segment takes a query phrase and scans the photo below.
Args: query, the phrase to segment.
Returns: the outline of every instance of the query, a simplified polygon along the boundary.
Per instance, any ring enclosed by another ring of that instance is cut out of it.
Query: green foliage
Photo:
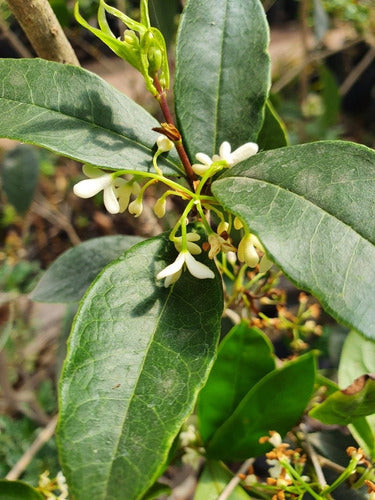
[[[99,29],[90,27],[76,11],[79,21],[142,72],[148,88],[162,107],[163,123],[94,75],[82,69],[40,60],[0,60],[0,135],[38,145],[90,165],[83,170],[88,176],[75,187],[74,193],[86,199],[104,191],[104,205],[111,214],[128,211],[138,217],[142,213],[144,190],[158,182],[167,187],[153,208],[158,217],[165,215],[167,196],[175,196],[184,204],[175,226],[165,234],[140,242],[135,237],[113,236],[91,240],[64,253],[46,273],[33,294],[35,300],[80,303],[73,325],[60,383],[58,439],[61,464],[74,500],[136,500],[160,496],[162,486],[154,483],[172,459],[176,450],[206,455],[207,461],[194,499],[216,498],[232,475],[218,460],[237,461],[264,454],[274,446],[282,456],[277,464],[292,478],[285,491],[300,498],[308,492],[314,499],[325,499],[356,470],[360,459],[351,457],[343,473],[325,490],[314,477],[309,484],[302,478],[304,462],[298,463],[278,441],[298,423],[310,401],[315,383],[329,386],[327,399],[310,413],[326,421],[349,423],[353,436],[374,456],[373,414],[375,410],[373,380],[368,379],[360,390],[344,396],[333,383],[316,376],[315,353],[311,351],[278,365],[270,342],[262,331],[249,325],[268,327],[279,336],[286,330],[294,335],[291,348],[309,348],[298,334],[316,332],[316,314],[305,317],[307,297],[295,314],[284,312],[282,294],[275,289],[276,277],[267,258],[271,258],[294,283],[316,295],[331,315],[365,335],[350,334],[342,356],[349,368],[340,363],[340,382],[362,375],[373,366],[375,256],[374,151],[351,143],[328,141],[289,147],[285,128],[269,101],[270,63],[267,52],[268,28],[260,0],[188,0],[178,29],[175,85],[176,129],[165,96],[167,67],[163,35],[150,26],[147,0],[141,0],[140,23],[101,1],[98,15]],[[322,96],[326,108],[316,121],[319,130],[328,130],[336,120],[338,108],[337,86],[329,73],[321,70]],[[228,317],[239,323],[228,334],[217,351],[223,306]],[[105,15],[113,14],[128,27],[123,40],[114,37]],[[177,437],[198,400],[197,415],[201,436],[193,429]],[[259,488],[265,498],[277,494],[276,487],[264,481]],[[231,500],[249,497],[239,486],[229,495]],[[276,307],[277,317],[267,318],[262,305]],[[48,402],[50,394],[47,386],[39,396]],[[369,362],[363,351],[372,352]]]
[[[259,0],[194,0],[188,2],[181,20],[178,33],[176,53],[175,99],[178,122],[191,158],[198,152],[203,152],[211,156],[217,153],[220,145],[224,141],[229,141],[233,147],[237,147],[248,141],[255,141],[262,124],[264,108],[270,83],[270,64],[267,50],[268,40],[268,29],[264,12]]]
[[[0,93],[0,136],[38,145],[65,156],[87,163],[113,170],[127,168],[131,170],[148,171],[152,169],[152,151],[158,134],[151,130],[159,123],[142,108],[98,77],[91,73],[79,68],[38,59],[30,60],[17,60],[8,59],[0,61],[0,78],[3,83]],[[182,171],[175,153],[171,152],[161,163],[165,174],[176,175]]]
[[[36,491],[36,490],[25,483],[20,481],[12,481],[0,480],[0,500],[43,500],[42,495]]]
[[[264,376],[275,368],[272,346],[266,336],[260,330],[248,327],[246,323],[241,323],[230,331],[221,343],[215,363],[205,386],[200,393],[198,401],[198,413],[200,433],[203,441],[207,442],[218,428],[230,417],[237,406],[250,389]]]
[[[7,292],[14,291],[21,293],[26,293],[30,292],[39,278],[41,272],[39,263],[35,261],[28,261],[22,260],[13,265],[6,261],[0,266],[0,289]]]
[[[374,240],[375,218],[373,198],[375,183],[373,168],[375,152],[363,146],[338,141],[314,143],[275,150],[256,155],[237,167],[230,170],[212,185],[214,194],[226,208],[242,218],[252,231],[259,236],[269,254],[287,275],[300,287],[312,292],[333,316],[360,331],[369,338],[374,338],[375,318],[373,304],[373,293],[369,293],[375,282],[373,262],[375,258]]]
[[[44,275],[32,292],[31,296],[33,300],[41,302],[76,302],[81,299],[89,285],[104,267],[133,245],[141,241],[141,238],[134,236],[126,236],[117,235],[91,239],[65,252],[57,259],[54,262]]]
[[[59,437],[62,464],[72,494],[81,499],[116,499],[120,490],[123,498],[138,498],[149,488],[161,472],[173,440],[183,422],[192,410],[197,393],[205,381],[214,355],[219,334],[222,294],[219,278],[200,282],[185,272],[174,287],[165,289],[160,282],[155,283],[155,272],[173,259],[175,249],[166,236],[161,236],[136,245],[104,270],[94,282],[82,301],[73,328],[67,357],[61,379]],[[90,456],[91,460],[82,462],[82,456]]]
[[[284,364],[282,368],[270,372],[254,385],[240,402],[232,414],[214,434],[208,443],[207,452],[210,457],[228,460],[244,460],[250,456],[258,456],[269,450],[269,445],[259,443],[259,438],[267,435],[269,430],[273,430],[283,435],[297,423],[307,405],[313,391],[315,376],[315,361],[313,352],[300,357],[296,360]]]

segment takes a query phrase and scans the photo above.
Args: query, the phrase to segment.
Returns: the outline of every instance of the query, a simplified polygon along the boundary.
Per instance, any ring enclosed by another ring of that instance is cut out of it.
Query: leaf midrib
[[[117,445],[114,447],[114,451],[110,465],[108,477],[105,490],[106,495],[106,499],[109,493],[108,488],[111,483],[110,480],[112,473],[114,461],[115,458],[119,449],[120,444],[123,430],[125,426],[125,423],[133,401],[136,396],[136,390],[138,386],[141,377],[143,373],[143,368],[147,360],[149,351],[152,345],[162,317],[173,291],[174,287],[175,286],[171,286],[168,295],[163,306],[160,311],[159,316],[157,320],[148,344],[146,350],[145,348],[142,364],[141,363],[136,383],[134,385],[134,389],[129,401],[124,417],[121,423],[121,432],[117,441]]]
[[[105,127],[94,122],[89,121],[69,114],[42,106],[38,104],[27,102],[6,97],[0,97],[0,104],[2,100],[8,102],[29,106],[29,107],[43,110],[43,112],[55,113],[77,121],[85,124],[91,126],[91,129],[95,127],[108,133],[113,134],[113,136],[118,137],[124,140],[141,147],[152,155],[152,149],[144,144],[121,134],[114,130],[106,128]],[[173,162],[168,158],[164,158],[164,160],[172,165],[182,172],[178,165]],[[3,134],[3,137],[12,138],[8,135]],[[157,124],[157,121],[154,122]]]

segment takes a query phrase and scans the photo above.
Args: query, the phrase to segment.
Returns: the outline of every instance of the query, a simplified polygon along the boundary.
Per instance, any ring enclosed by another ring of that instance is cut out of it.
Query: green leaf
[[[264,376],[275,368],[272,345],[266,336],[258,329],[249,327],[244,321],[232,329],[221,343],[218,354],[206,384],[199,395],[198,404],[198,413],[200,433],[204,442],[208,441],[215,432],[233,412],[242,399],[255,384]]]
[[[355,418],[348,426],[351,433],[354,438],[362,449],[364,450],[365,454],[371,457],[375,457],[375,437],[373,429],[375,429],[375,415],[370,415],[372,416]],[[316,377],[316,383],[325,388],[325,397],[328,397],[335,393],[339,390],[339,386],[331,380],[326,378],[319,374]]]
[[[43,500],[43,496],[37,492],[34,488],[23,482],[19,481],[14,481],[0,480],[0,500]]]
[[[364,338],[363,336],[352,330],[348,335],[346,339],[341,353],[340,362],[338,370],[338,380],[339,386],[343,388],[348,386],[358,377],[366,373],[374,373],[375,347],[375,343],[373,340]]]
[[[349,386],[345,390],[337,391],[332,394],[322,403],[311,410],[309,414],[310,416],[319,420],[325,424],[347,425],[352,423],[355,419],[375,413],[375,376],[363,375],[358,378]]]
[[[248,393],[242,400],[232,415],[216,432],[208,445],[207,452],[210,457],[226,460],[243,460],[251,456],[257,456],[266,452],[269,448],[269,444],[259,444],[259,438],[268,435],[269,430],[274,430],[284,435],[297,423],[310,399],[314,387],[315,371],[315,358],[313,353],[308,353],[291,362],[286,363],[282,368],[271,372],[260,380]]]
[[[266,102],[264,122],[258,136],[257,141],[260,150],[267,150],[279,148],[288,145],[288,141],[287,132],[284,124],[269,100]]]
[[[143,239],[136,236],[130,236],[116,235],[91,239],[68,250],[58,257],[44,274],[31,295],[32,300],[39,302],[56,303],[76,302],[80,300],[91,283],[103,268],[112,261],[120,256],[123,252]]]
[[[263,120],[263,111],[268,92],[270,79],[270,63],[267,49],[269,40],[267,23],[260,0],[189,0],[181,20],[178,33],[176,55],[175,100],[177,117],[188,151],[192,157],[199,151],[211,156],[218,152],[221,143],[228,140],[234,149],[248,141],[255,141]]]
[[[194,497],[194,500],[217,500],[224,489],[233,477],[233,475],[227,467],[221,462],[213,460],[208,460],[206,463],[202,473],[200,477]],[[227,498],[230,500],[249,500],[249,496],[243,489],[241,486],[237,485],[236,487]]]
[[[309,291],[318,297],[327,311],[339,320],[360,331],[370,338],[374,338],[375,326],[375,247],[375,152],[366,147],[339,141],[326,141],[278,149],[256,155],[225,173],[212,187],[214,194],[226,208],[241,218],[251,230],[259,236],[270,256],[296,285]]]
[[[73,327],[60,387],[60,415],[58,438],[62,465],[72,495],[77,500],[106,500],[139,499],[154,482],[162,470],[170,447],[183,422],[192,411],[198,392],[206,380],[215,352],[218,340],[223,299],[221,281],[217,271],[215,279],[198,280],[185,271],[174,286],[167,288],[154,278],[158,272],[176,258],[176,250],[165,234],[134,246],[102,272],[92,285],[82,301]],[[213,268],[213,263],[205,256],[203,262]]]
[[[1,176],[2,186],[7,196],[9,203],[11,203],[19,213],[23,213],[27,211],[32,201],[37,183],[39,171],[39,157],[35,149],[26,145],[19,145],[5,154],[2,163]]]
[[[0,91],[0,136],[38,145],[65,156],[94,165],[115,170],[123,169],[143,171],[153,171],[152,162],[153,149],[158,135],[151,128],[158,126],[158,122],[142,108],[94,74],[80,68],[39,59],[2,59],[0,63],[0,78],[2,85]],[[164,173],[170,175],[181,174],[181,168],[175,151],[171,151],[167,158],[159,162]]]
[[[340,387],[345,387],[351,384],[355,379],[363,374],[374,372],[375,346],[375,341],[366,338],[354,331],[348,334],[341,353],[340,362],[338,370],[338,380]],[[356,420],[348,426],[350,431],[353,435],[359,444],[370,457],[375,458],[375,408],[373,414]]]

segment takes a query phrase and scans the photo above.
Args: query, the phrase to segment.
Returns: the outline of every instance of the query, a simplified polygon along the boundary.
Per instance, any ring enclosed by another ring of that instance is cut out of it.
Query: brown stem
[[[31,43],[38,56],[45,59],[79,66],[79,62],[72,47],[66,37],[48,1],[49,0],[7,0],[9,7]]]
[[[166,97],[166,93],[161,87],[160,83],[156,75],[154,78],[154,83],[158,93],[155,97],[158,101],[162,111],[164,117],[167,123],[174,125],[174,121],[171,113],[169,107]],[[194,182],[196,178],[189,159],[187,155],[186,151],[181,140],[174,142],[175,146],[185,170],[187,176],[191,187],[194,187]]]

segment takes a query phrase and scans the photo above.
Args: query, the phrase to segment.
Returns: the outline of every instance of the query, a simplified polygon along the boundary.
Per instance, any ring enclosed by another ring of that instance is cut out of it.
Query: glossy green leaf
[[[153,171],[152,162],[153,150],[158,134],[151,129],[158,126],[158,122],[142,108],[94,74],[80,68],[39,59],[2,59],[0,63],[0,79],[2,83],[0,90],[0,136],[38,145],[65,156],[90,164],[115,170],[122,169],[145,171]],[[167,159],[161,161],[160,165],[165,174],[175,175],[182,172],[175,151],[171,151]]]
[[[340,387],[344,388],[349,385],[358,377],[366,373],[374,373],[375,347],[375,341],[365,338],[353,330],[347,337],[342,350],[338,372],[338,380]],[[356,419],[354,423],[349,425],[349,429],[359,444],[370,457],[375,458],[375,408],[373,414],[360,419]]]
[[[196,491],[194,496],[194,500],[216,500],[233,477],[233,475],[227,467],[221,462],[213,460],[208,460],[205,465],[199,480]],[[227,498],[230,500],[249,500],[248,494],[244,491],[242,487],[238,485]]]
[[[346,339],[341,353],[340,362],[338,369],[338,382],[340,387],[344,388],[351,384],[358,377],[366,373],[374,373],[375,369],[375,341],[366,338],[354,331],[351,331],[348,335]]]
[[[123,252],[143,239],[136,236],[130,236],[117,235],[91,239],[68,250],[58,257],[44,274],[31,295],[32,300],[39,302],[56,303],[76,302],[80,300],[90,284],[103,268],[112,261],[120,256]]]
[[[367,456],[375,457],[375,435],[374,431],[375,427],[374,415],[356,418],[348,425],[348,427],[352,435],[359,445],[364,451]],[[335,382],[320,375],[317,375],[316,380],[318,384],[326,389],[324,393],[325,397],[329,397],[330,396],[339,390],[339,386]]]
[[[217,272],[215,279],[198,280],[185,271],[174,286],[167,288],[155,278],[157,273],[176,258],[176,250],[165,234],[134,246],[102,272],[90,288],[82,301],[73,327],[60,387],[60,416],[58,435],[61,460],[71,493],[76,500],[106,500],[139,499],[154,482],[162,470],[170,447],[183,422],[192,410],[198,393],[206,379],[213,360],[219,335],[222,298],[221,280]],[[203,262],[213,268],[213,263],[205,256]]]
[[[27,484],[23,482],[19,481],[14,481],[0,480],[0,500],[43,500],[43,496],[39,493],[33,488]]]
[[[256,142],[257,142],[261,151],[280,148],[288,145],[288,141],[287,132],[284,124],[269,100],[266,103],[264,121]]]
[[[39,171],[39,157],[35,148],[25,145],[20,145],[5,154],[3,160],[1,168],[1,183],[9,201],[19,213],[24,213],[29,207],[32,201],[37,183]]]
[[[304,355],[293,361],[287,363],[280,369],[272,371],[260,380],[248,393],[242,400],[230,418],[216,431],[208,445],[207,452],[210,457],[226,460],[243,460],[249,457],[261,455],[269,449],[269,444],[259,444],[259,437],[267,436],[270,430],[274,430],[283,435],[297,423],[310,399],[313,391],[315,376],[315,358],[313,352]]]
[[[213,434],[233,412],[242,399],[260,379],[275,368],[275,364],[272,345],[266,336],[258,329],[249,327],[244,321],[232,329],[220,344],[218,354],[206,384],[199,395],[198,404],[198,413],[200,433],[204,442],[208,441]]]
[[[212,187],[214,194],[226,208],[243,219],[248,227],[259,236],[271,257],[294,283],[317,296],[326,310],[336,318],[362,332],[368,337],[375,338],[375,202],[375,152],[363,146],[339,141],[327,141],[278,149],[256,155],[225,173]]]
[[[367,375],[359,378],[351,385],[344,390],[340,390],[327,397],[323,402],[311,410],[309,414],[312,417],[317,419],[326,424],[330,424],[347,425],[353,422],[357,418],[366,416],[375,413],[375,376],[371,378]]]
[[[192,158],[197,152],[203,152],[211,156],[217,152],[222,141],[229,141],[234,149],[248,141],[255,141],[262,124],[264,107],[268,92],[270,79],[270,64],[267,52],[268,42],[268,27],[260,0],[189,0],[182,17],[178,33],[176,55],[175,100],[178,121],[189,152]]]

